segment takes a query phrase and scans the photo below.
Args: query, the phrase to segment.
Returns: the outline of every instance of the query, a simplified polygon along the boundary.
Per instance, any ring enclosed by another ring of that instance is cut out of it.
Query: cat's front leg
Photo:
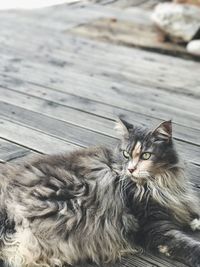
[[[151,223],[145,226],[148,227],[144,231],[145,235],[143,235],[144,247],[152,251],[161,253],[162,254],[173,259],[180,260],[192,267],[200,267],[200,242],[194,239],[179,229],[180,228],[169,221],[162,220],[162,221],[151,222]]]
[[[171,230],[167,232],[166,231],[165,235],[160,243],[164,243],[159,245],[158,246],[158,251],[168,257],[179,260],[183,261],[187,264],[192,267],[200,267],[200,242],[187,235],[187,234],[179,230]],[[169,237],[171,239],[166,240],[165,237]]]

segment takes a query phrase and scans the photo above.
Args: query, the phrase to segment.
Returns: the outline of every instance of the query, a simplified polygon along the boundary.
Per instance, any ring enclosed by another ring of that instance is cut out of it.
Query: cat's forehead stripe
[[[132,152],[132,158],[138,157],[140,155],[142,146],[141,144],[142,143],[138,141],[135,146]]]

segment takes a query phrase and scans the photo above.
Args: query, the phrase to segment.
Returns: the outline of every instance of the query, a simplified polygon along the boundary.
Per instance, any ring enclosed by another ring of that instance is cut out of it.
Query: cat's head
[[[138,182],[142,180],[155,177],[158,174],[170,169],[177,164],[178,158],[172,142],[172,125],[171,121],[165,121],[160,124],[154,129],[152,130],[141,127],[135,126],[125,121],[126,120],[119,119],[116,129],[120,132],[121,136],[121,142],[119,148],[120,157],[122,158],[123,166],[123,170],[125,174],[130,176],[133,180]]]

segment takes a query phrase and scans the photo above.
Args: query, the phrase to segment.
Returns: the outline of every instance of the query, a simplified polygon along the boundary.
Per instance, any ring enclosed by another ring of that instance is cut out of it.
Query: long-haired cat
[[[63,266],[63,264],[73,264],[78,261],[90,259],[97,263],[115,261],[124,254],[137,252],[139,247],[162,253],[173,258],[178,258],[183,260],[192,267],[200,267],[200,243],[185,233],[187,228],[200,229],[199,212],[199,206],[190,185],[179,165],[178,157],[172,142],[172,130],[170,121],[165,121],[154,130],[150,130],[134,126],[120,119],[118,126],[122,136],[118,146],[114,150],[104,147],[96,147],[79,150],[66,155],[43,156],[21,165],[7,164],[1,164],[0,171],[0,257],[4,262],[5,266],[16,267],[46,267]]]

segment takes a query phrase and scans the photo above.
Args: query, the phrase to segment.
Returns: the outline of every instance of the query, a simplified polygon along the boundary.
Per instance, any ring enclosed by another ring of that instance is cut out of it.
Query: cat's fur
[[[133,126],[128,123],[121,121],[118,125],[122,132],[122,140],[114,151],[104,147],[97,147],[79,150],[67,155],[60,155],[44,156],[21,165],[7,164],[1,164],[0,169],[0,257],[6,265],[12,267],[61,266],[65,263],[72,264],[80,260],[90,259],[97,263],[114,261],[129,252],[134,253],[138,250],[138,246],[166,254],[168,256],[180,258],[193,267],[200,267],[200,242],[194,240],[184,232],[190,226],[194,229],[199,228],[198,205],[189,183],[184,175],[172,142],[171,133],[171,122],[164,122],[153,131]],[[140,159],[140,154],[146,151],[152,152],[152,159],[148,162]],[[129,159],[124,158],[123,153],[125,149],[130,155]],[[128,171],[132,163],[134,170]]]

